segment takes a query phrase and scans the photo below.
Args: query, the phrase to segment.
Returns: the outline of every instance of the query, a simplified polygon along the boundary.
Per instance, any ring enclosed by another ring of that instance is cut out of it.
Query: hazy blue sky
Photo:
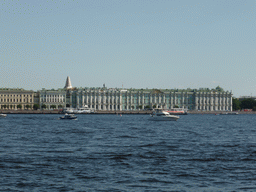
[[[107,87],[114,87],[137,88],[199,88],[203,87],[214,88],[219,85],[226,90],[232,90],[236,97],[244,95],[256,95],[256,27],[255,16],[256,0],[251,0],[0,0],[0,87],[21,88],[36,90],[43,88],[62,88],[65,84],[66,77],[70,76],[73,86],[80,87],[100,87],[105,83]]]

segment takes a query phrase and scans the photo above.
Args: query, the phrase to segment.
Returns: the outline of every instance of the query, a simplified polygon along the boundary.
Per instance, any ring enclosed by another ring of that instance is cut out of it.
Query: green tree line
[[[239,99],[235,98],[232,99],[233,107],[233,111],[244,109],[253,109],[251,110],[256,111],[256,100],[252,99],[253,98],[243,99],[241,102]]]

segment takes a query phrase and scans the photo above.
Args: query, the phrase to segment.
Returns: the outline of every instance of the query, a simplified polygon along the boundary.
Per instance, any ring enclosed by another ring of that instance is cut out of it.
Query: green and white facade
[[[75,108],[80,108],[86,105],[90,108],[97,110],[119,111],[128,110],[143,110],[147,108],[158,108],[171,109],[176,107],[191,110],[214,111],[232,111],[232,92],[220,92],[214,89],[212,90],[205,89],[203,90],[174,90],[144,89],[117,89],[119,88],[111,89],[104,88],[79,88],[71,89],[67,90],[67,98],[66,100],[70,107]]]
[[[39,100],[39,105],[41,109],[44,104],[46,107],[46,109],[49,109],[53,107],[54,105],[54,108],[62,108],[66,107],[66,91],[65,89],[61,89],[55,90],[53,89],[49,90],[43,89],[39,91],[38,90]]]
[[[94,110],[113,111],[136,110],[143,110],[149,108],[161,108],[165,109],[180,108],[189,110],[210,111],[232,111],[232,92],[225,91],[219,87],[215,89],[176,89],[134,89],[114,88],[98,87],[73,88],[71,84],[70,78],[68,77],[64,88],[55,90],[53,89],[49,90],[43,89],[37,92],[22,90],[24,89],[0,89],[0,108],[16,109],[19,104],[25,109],[25,105],[29,105],[32,109],[32,104],[39,104],[40,108],[46,105],[46,109],[57,108],[80,108],[87,107]]]

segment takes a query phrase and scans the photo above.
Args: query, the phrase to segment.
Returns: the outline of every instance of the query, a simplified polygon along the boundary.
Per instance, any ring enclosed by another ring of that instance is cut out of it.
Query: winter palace
[[[57,90],[52,89],[50,90],[43,89],[36,92],[29,90],[4,88],[0,89],[0,105],[1,109],[15,109],[19,108],[21,109],[32,108],[36,103],[41,109],[43,106],[47,109],[53,108],[83,108],[84,106],[96,110],[118,111],[129,110],[143,110],[151,108],[161,108],[165,109],[182,108],[189,110],[216,111],[232,111],[232,92],[226,91],[219,87],[212,89],[205,88],[197,89],[137,89],[129,88],[131,89],[117,88],[106,88],[104,84],[103,87],[81,88],[72,87],[70,78],[67,76],[65,87]]]

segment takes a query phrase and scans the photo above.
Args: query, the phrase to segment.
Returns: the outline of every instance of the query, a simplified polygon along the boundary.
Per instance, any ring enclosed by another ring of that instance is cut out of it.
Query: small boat
[[[220,113],[220,115],[238,115],[240,113],[236,112],[228,112],[224,113]]]
[[[70,113],[75,114],[85,114],[94,113],[94,110],[90,108],[86,105],[84,107],[78,108],[68,108],[64,109],[64,112],[67,113],[72,114]]]
[[[71,119],[72,120],[77,119],[76,115],[75,117],[74,114],[67,114],[67,113],[63,116],[59,118],[62,119]]]
[[[7,116],[6,114],[0,114],[0,117],[4,117],[3,118]]]
[[[67,113],[71,114],[69,113],[74,113],[74,110],[71,108],[67,108],[66,110],[65,108],[63,112]]]
[[[181,117],[174,115],[170,115],[168,112],[161,109],[155,109],[151,115],[150,118],[150,120],[159,121],[176,121]]]
[[[81,114],[91,113],[91,109],[80,108],[77,110],[73,112],[76,113],[83,113]]]

